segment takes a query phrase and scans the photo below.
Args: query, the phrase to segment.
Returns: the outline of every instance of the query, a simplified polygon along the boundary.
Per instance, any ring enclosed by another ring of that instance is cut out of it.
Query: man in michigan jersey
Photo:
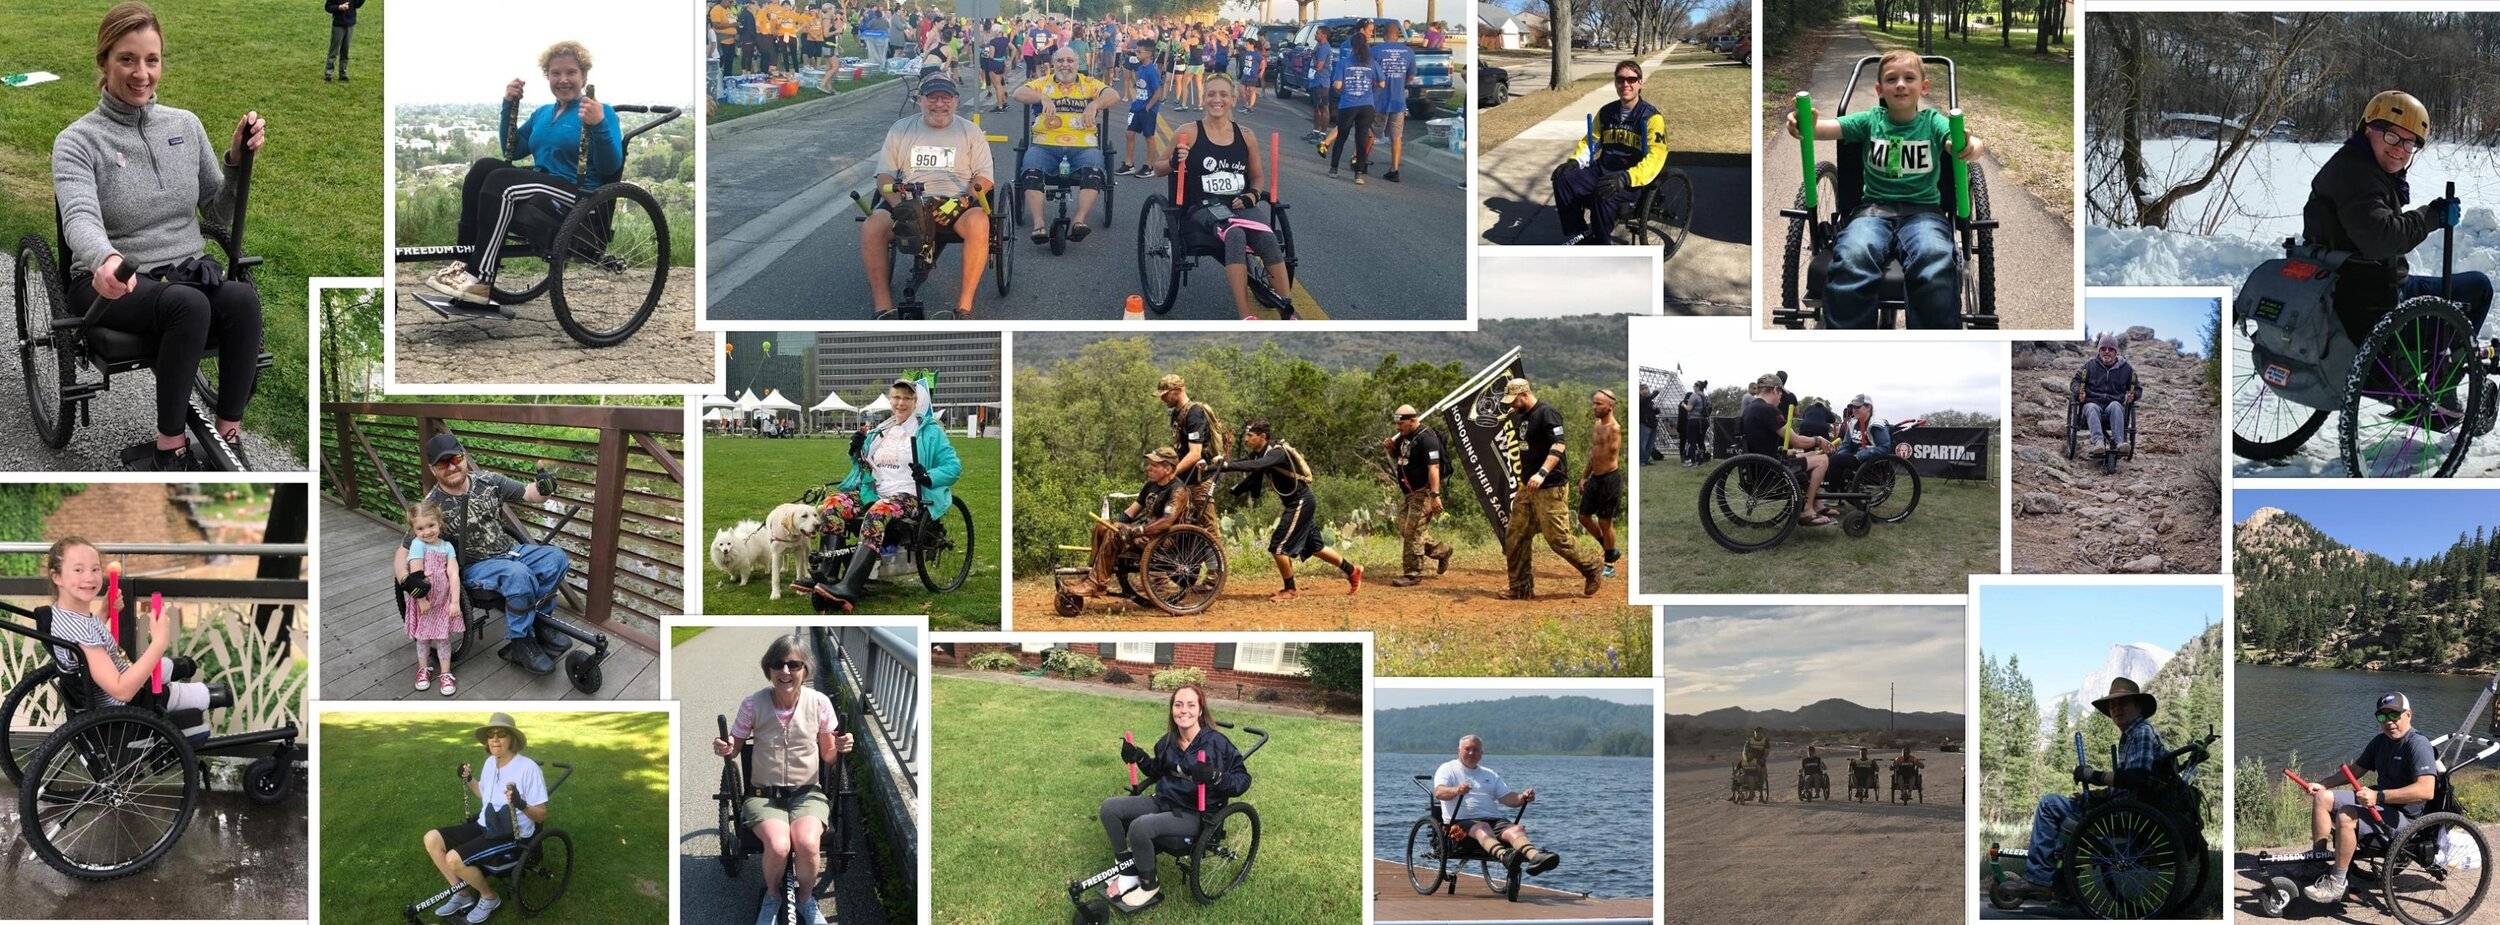
[[[1088,219],[1107,178],[1101,136],[1104,114],[1121,101],[1121,97],[1104,83],[1080,71],[1077,54],[1066,44],[1053,51],[1048,73],[1020,86],[1010,94],[1016,103],[1043,107],[1032,127],[1032,143],[1021,160],[1017,184],[1025,199],[1024,215],[1033,218],[1032,240],[1038,244],[1048,240],[1048,223],[1039,218],[1043,213],[1045,176],[1070,176],[1078,187],[1075,211],[1068,237],[1071,242],[1084,240],[1091,230]]]
[[[1641,96],[1644,74],[1638,61],[1624,60],[1615,65],[1613,83],[1618,97],[1597,112],[1594,132],[1583,137],[1572,153],[1552,174],[1557,213],[1568,244],[1608,245],[1619,211],[1635,201],[1639,189],[1651,183],[1665,167],[1668,154],[1664,116]]]

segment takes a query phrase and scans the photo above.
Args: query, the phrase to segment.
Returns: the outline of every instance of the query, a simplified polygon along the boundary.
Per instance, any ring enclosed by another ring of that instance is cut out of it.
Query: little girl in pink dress
[[[418,691],[429,690],[434,674],[427,657],[431,651],[439,665],[440,695],[450,698],[457,690],[453,672],[451,639],[465,631],[465,620],[458,605],[459,569],[451,544],[444,538],[443,513],[434,502],[420,502],[411,509],[408,520],[414,537],[405,549],[407,572],[400,589],[410,591],[404,611],[406,632],[417,645],[417,668],[413,688]]]

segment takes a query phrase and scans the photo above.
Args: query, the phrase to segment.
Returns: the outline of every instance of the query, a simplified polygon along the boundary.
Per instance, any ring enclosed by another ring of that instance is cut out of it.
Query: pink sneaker
[[[456,679],[450,672],[446,671],[441,674],[440,694],[445,697],[455,696],[456,691]]]
[[[420,666],[416,672],[413,686],[415,691],[427,691],[431,685],[432,670],[428,667]]]

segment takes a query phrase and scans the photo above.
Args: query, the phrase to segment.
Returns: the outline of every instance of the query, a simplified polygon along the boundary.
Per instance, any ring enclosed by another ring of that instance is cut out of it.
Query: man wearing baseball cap
[[[1170,447],[1159,447],[1144,456],[1143,467],[1146,480],[1131,503],[1108,524],[1097,520],[1090,529],[1091,562],[1089,575],[1066,581],[1065,590],[1081,597],[1103,593],[1111,581],[1116,564],[1124,551],[1142,546],[1148,539],[1162,534],[1180,522],[1185,509],[1181,486],[1174,474],[1178,457]]]
[[[1503,539],[1509,586],[1500,596],[1508,600],[1527,600],[1535,596],[1531,543],[1541,533],[1550,547],[1584,576],[1583,597],[1595,595],[1601,583],[1600,567],[1594,556],[1576,546],[1571,528],[1565,429],[1560,411],[1534,397],[1529,380],[1514,377],[1505,383],[1504,398],[1511,411],[1511,422],[1520,451],[1513,487],[1514,493]]]
[[[924,79],[917,88],[920,113],[898,121],[887,131],[881,151],[881,171],[877,176],[879,207],[863,224],[861,257],[868,274],[873,306],[879,315],[892,311],[892,250],[898,219],[894,212],[906,199],[896,184],[921,184],[923,207],[929,209],[927,230],[942,242],[960,242],[963,257],[956,312],[959,318],[969,318],[988,255],[990,219],[979,198],[995,186],[991,151],[983,130],[969,120],[957,118],[958,92],[955,82],[942,74]]]
[[[2142,789],[2154,781],[2152,777],[2169,749],[2149,719],[2158,712],[2159,702],[2130,678],[2113,678],[2107,694],[2091,704],[2117,727],[2119,737],[2115,769],[2098,770],[2079,765],[2073,774],[2075,782],[2106,788],[2096,799]],[[2012,893],[2026,900],[2053,900],[2055,867],[2071,828],[2088,806],[2080,795],[2044,794],[2036,805],[2024,873],[2012,886]]]
[[[2360,836],[2375,832],[2391,835],[2409,819],[2420,816],[2435,794],[2437,759],[2428,739],[2413,729],[2412,712],[2407,695],[2389,691],[2376,699],[2374,714],[2380,733],[2369,741],[2352,764],[2356,772],[2374,775],[2374,785],[2368,789],[2340,790],[2318,781],[2307,785],[2312,799],[2312,833],[2318,847],[2334,851],[2333,863],[2329,870],[2303,890],[2310,901],[2325,904],[2340,902],[2347,890],[2347,874]],[[2374,808],[2384,820],[2372,818]]]
[[[1401,405],[1393,412],[1395,433],[1382,441],[1400,490],[1398,525],[1402,543],[1402,574],[1390,582],[1395,587],[1411,587],[1423,581],[1422,564],[1427,557],[1436,561],[1436,574],[1445,573],[1453,550],[1447,544],[1434,541],[1429,531],[1429,521],[1443,510],[1441,498],[1442,471],[1447,462],[1440,433],[1422,423],[1420,413],[1411,405]]]
[[[423,445],[429,474],[436,483],[425,498],[441,507],[446,530],[459,554],[459,576],[464,587],[494,592],[502,597],[506,605],[507,643],[501,651],[502,658],[536,675],[554,671],[554,657],[573,645],[570,638],[539,621],[541,616],[552,616],[570,559],[562,549],[548,545],[520,543],[504,528],[503,513],[508,502],[542,503],[555,494],[554,470],[541,467],[534,482],[522,482],[493,472],[474,470],[462,444],[452,433],[433,434]],[[407,563],[393,556],[395,582],[407,579]]]
[[[1760,376],[1750,384],[1738,421],[1739,434],[1744,452],[1784,460],[1805,486],[1805,504],[1798,509],[1797,519],[1800,526],[1819,526],[1833,523],[1832,519],[1821,507],[1818,499],[1830,462],[1828,453],[1798,451],[1792,457],[1787,429],[1788,420],[1782,409],[1783,401],[1788,398],[1782,377],[1775,373]]]
[[[1218,524],[1213,495],[1213,464],[1225,454],[1220,426],[1212,409],[1204,403],[1192,401],[1188,396],[1185,380],[1177,374],[1166,374],[1159,379],[1156,388],[1157,397],[1169,410],[1169,419],[1172,429],[1177,483],[1185,489],[1178,504],[1195,522],[1213,529]]]

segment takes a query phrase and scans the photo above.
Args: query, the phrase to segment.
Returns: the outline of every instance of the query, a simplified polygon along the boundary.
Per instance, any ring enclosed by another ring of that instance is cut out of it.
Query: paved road
[[[2005,330],[2063,329],[2073,324],[2079,308],[2072,285],[2076,242],[2072,227],[2022,189],[1991,154],[1980,160],[1990,198],[1991,211],[2000,224],[1994,235],[1997,308]],[[1776,108],[1763,121],[1761,261],[1762,265],[1761,326],[1771,327],[1770,307],[1777,306],[1788,221],[1778,210],[1792,207],[1803,177],[1798,142],[1785,134],[1782,112]],[[1832,33],[1809,81],[1818,112],[1828,118],[1834,111],[1858,58],[1880,52],[1855,26],[1840,26]],[[1859,96],[1849,106],[1851,112],[1874,104],[1871,75],[1860,81]],[[1946,107],[1941,80],[1934,82],[1930,105]],[[1817,148],[1818,159],[1831,160],[1836,143],[1824,143]]]
[[[683,705],[676,744],[680,771],[676,783],[680,831],[678,863],[682,918],[688,922],[745,922],[757,906],[760,888],[757,859],[746,859],[734,880],[724,875],[720,862],[720,836],[716,801],[721,764],[709,745],[718,732],[714,716],[733,713],[738,701],[762,686],[754,662],[776,634],[804,630],[761,628],[714,628],[673,648],[673,691]],[[876,900],[863,834],[854,847],[863,852],[836,884],[834,895],[819,901],[827,920],[842,925],[885,925],[884,911]]]
[[[1485,56],[1485,63],[1504,68],[1508,72],[1513,95],[1523,95],[1547,88],[1550,71],[1550,50],[1539,49],[1532,60],[1521,60],[1508,53]],[[1571,54],[1573,77],[1579,79],[1606,72],[1609,67],[1630,54],[1626,49],[1601,50],[1577,49]]]
[[[852,100],[813,104],[804,113],[751,128],[716,129],[709,143],[710,318],[717,320],[865,321],[870,307],[849,191],[866,189],[883,132],[900,117],[900,86],[883,83]],[[1295,301],[1304,317],[1346,320],[1456,320],[1464,315],[1464,160],[1454,153],[1425,146],[1422,121],[1409,119],[1402,183],[1384,183],[1377,167],[1364,187],[1326,177],[1326,164],[1300,138],[1311,122],[1306,99],[1278,100],[1268,93],[1242,123],[1257,133],[1263,157],[1269,133],[1282,132],[1282,196],[1289,203],[1301,264]],[[1097,209],[1092,236],[1057,257],[1019,237],[1010,295],[1001,298],[986,274],[975,305],[980,319],[1009,321],[1117,319],[1125,296],[1139,291],[1137,217],[1148,196],[1169,189],[1169,180],[1121,178],[1109,220]],[[1201,263],[1167,318],[1227,321],[1238,317],[1212,263]],[[949,253],[920,294],[930,306],[952,308],[961,264]],[[1014,137],[1009,113],[981,113],[992,134]],[[1014,144],[993,144],[993,160],[1010,181]],[[1196,115],[1165,109],[1166,128]]]

